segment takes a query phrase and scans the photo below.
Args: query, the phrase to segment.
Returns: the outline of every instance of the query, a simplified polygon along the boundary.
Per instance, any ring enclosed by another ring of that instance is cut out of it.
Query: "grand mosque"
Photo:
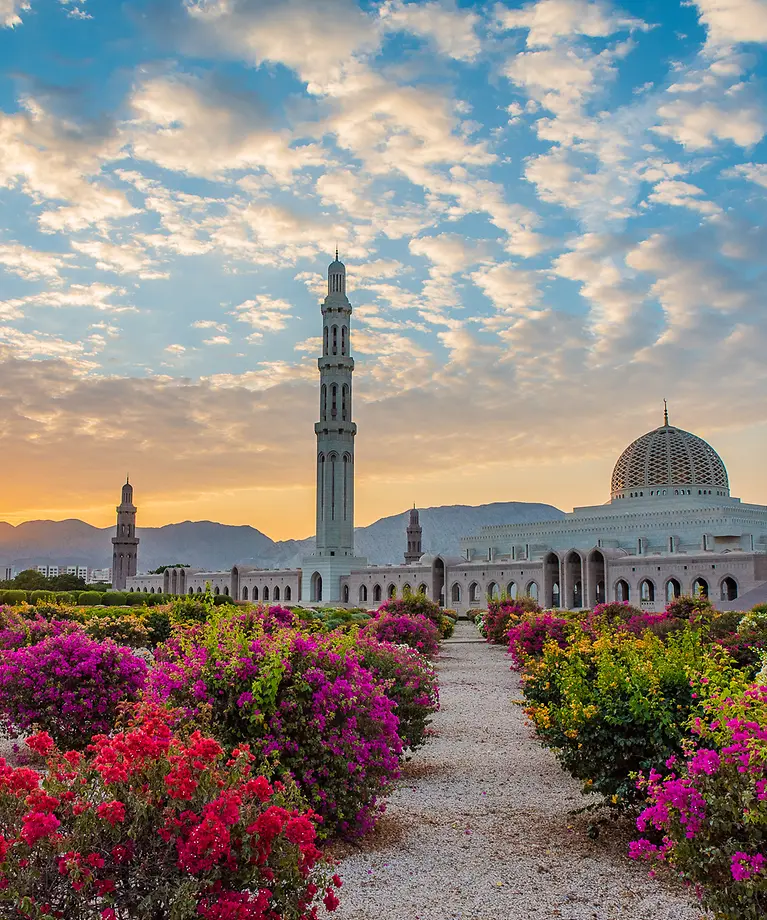
[[[337,253],[328,270],[328,292],[322,304],[323,328],[319,375],[319,421],[314,425],[317,443],[316,496],[316,550],[293,569],[266,569],[242,563],[222,572],[195,568],[173,568],[160,575],[137,574],[139,538],[135,534],[136,511],[131,483],[124,484],[113,545],[113,585],[118,590],[194,595],[210,585],[213,592],[244,600],[310,605],[327,604],[371,608],[408,590],[422,593],[460,613],[485,605],[487,598],[501,594],[535,596],[543,606],[576,609],[609,600],[627,600],[649,610],[662,610],[668,600],[681,594],[705,594],[721,609],[746,608],[767,598],[767,506],[743,503],[730,495],[728,472],[716,451],[704,439],[671,425],[665,411],[662,425],[636,439],[623,451],[613,470],[609,503],[579,508],[555,521],[482,527],[479,534],[462,538],[454,556],[424,554],[417,510],[411,511],[404,543],[404,563],[376,567],[354,553],[354,444],[357,431],[352,410],[351,304],[346,295],[346,270]]]

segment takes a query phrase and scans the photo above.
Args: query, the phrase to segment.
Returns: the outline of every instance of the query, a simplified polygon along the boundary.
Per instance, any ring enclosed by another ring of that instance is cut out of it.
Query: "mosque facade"
[[[478,534],[461,539],[455,555],[424,554],[418,512],[413,508],[403,540],[404,563],[376,567],[354,553],[354,446],[357,429],[352,412],[354,358],[351,354],[351,305],[346,294],[346,271],[337,254],[328,271],[328,292],[322,304],[322,354],[318,360],[320,399],[316,435],[316,550],[295,569],[268,569],[242,564],[225,571],[173,567],[161,575],[136,575],[138,550],[132,486],[126,482],[117,511],[117,530],[113,543],[114,587],[121,590],[192,595],[206,589],[241,600],[310,605],[327,604],[374,608],[386,599],[417,591],[460,613],[485,606],[488,597],[530,595],[546,607],[587,608],[608,600],[627,600],[647,610],[662,610],[668,600],[681,594],[706,594],[721,609],[742,609],[767,598],[767,506],[744,503],[730,495],[728,472],[716,451],[704,439],[670,424],[667,410],[661,426],[634,440],[620,456],[613,471],[609,501],[604,505],[579,507],[559,520],[483,527]]]

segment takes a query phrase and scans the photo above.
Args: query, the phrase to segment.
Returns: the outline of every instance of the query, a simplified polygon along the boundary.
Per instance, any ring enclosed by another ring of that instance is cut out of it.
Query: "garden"
[[[679,878],[718,920],[755,920],[767,916],[767,604],[744,613],[718,612],[705,597],[678,597],[661,613],[648,613],[627,603],[604,603],[588,611],[543,610],[529,598],[498,598],[476,616],[477,627],[488,642],[505,646],[520,677],[526,714],[540,742],[553,751],[562,767],[582,784],[585,808],[593,813],[592,834],[611,817],[633,829],[628,855],[651,869]]]
[[[375,828],[405,761],[428,740],[430,718],[440,706],[434,659],[456,618],[418,595],[391,600],[374,613],[344,609],[308,609],[217,602],[210,593],[149,605],[113,602],[103,593],[98,604],[43,592],[42,596],[6,597],[0,609],[0,723],[10,739],[0,765],[0,915],[36,920],[76,917],[80,920],[310,920],[337,907],[342,883],[326,847],[338,839],[358,840]]]

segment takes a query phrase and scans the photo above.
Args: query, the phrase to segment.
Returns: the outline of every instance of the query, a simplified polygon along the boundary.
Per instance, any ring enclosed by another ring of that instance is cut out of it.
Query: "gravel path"
[[[459,622],[454,638],[445,643],[439,662],[442,707],[432,724],[436,734],[409,765],[379,830],[360,847],[343,857],[340,871],[344,880],[337,920],[523,920],[554,917],[564,920],[700,920],[704,916],[683,892],[668,891],[625,857],[625,842],[603,834],[595,843],[585,835],[587,819],[569,813],[583,804],[578,785],[560,770],[553,756],[536,742],[520,708],[513,701],[522,695],[503,649],[484,644],[471,624]]]

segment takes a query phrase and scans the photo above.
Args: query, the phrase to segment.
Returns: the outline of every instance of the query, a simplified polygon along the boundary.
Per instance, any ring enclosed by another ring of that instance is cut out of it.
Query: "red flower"
[[[323,899],[326,909],[330,912],[335,911],[341,902],[336,895],[332,888],[328,888]]]
[[[48,755],[56,746],[52,738],[48,733],[43,731],[35,734],[26,739],[25,743],[32,751],[44,757]]]
[[[125,821],[126,814],[125,805],[120,801],[114,800],[109,802],[100,804],[96,809],[96,815],[114,826]]]
[[[9,843],[3,835],[0,835],[0,863],[4,862],[6,858],[9,848]]]
[[[39,840],[47,837],[54,833],[60,825],[60,821],[51,813],[36,812],[31,812],[23,817],[23,827],[20,836],[31,848]]]
[[[314,841],[316,834],[315,829],[311,822],[304,816],[300,816],[289,821],[286,828],[285,835],[289,841],[298,844],[308,844]]]

